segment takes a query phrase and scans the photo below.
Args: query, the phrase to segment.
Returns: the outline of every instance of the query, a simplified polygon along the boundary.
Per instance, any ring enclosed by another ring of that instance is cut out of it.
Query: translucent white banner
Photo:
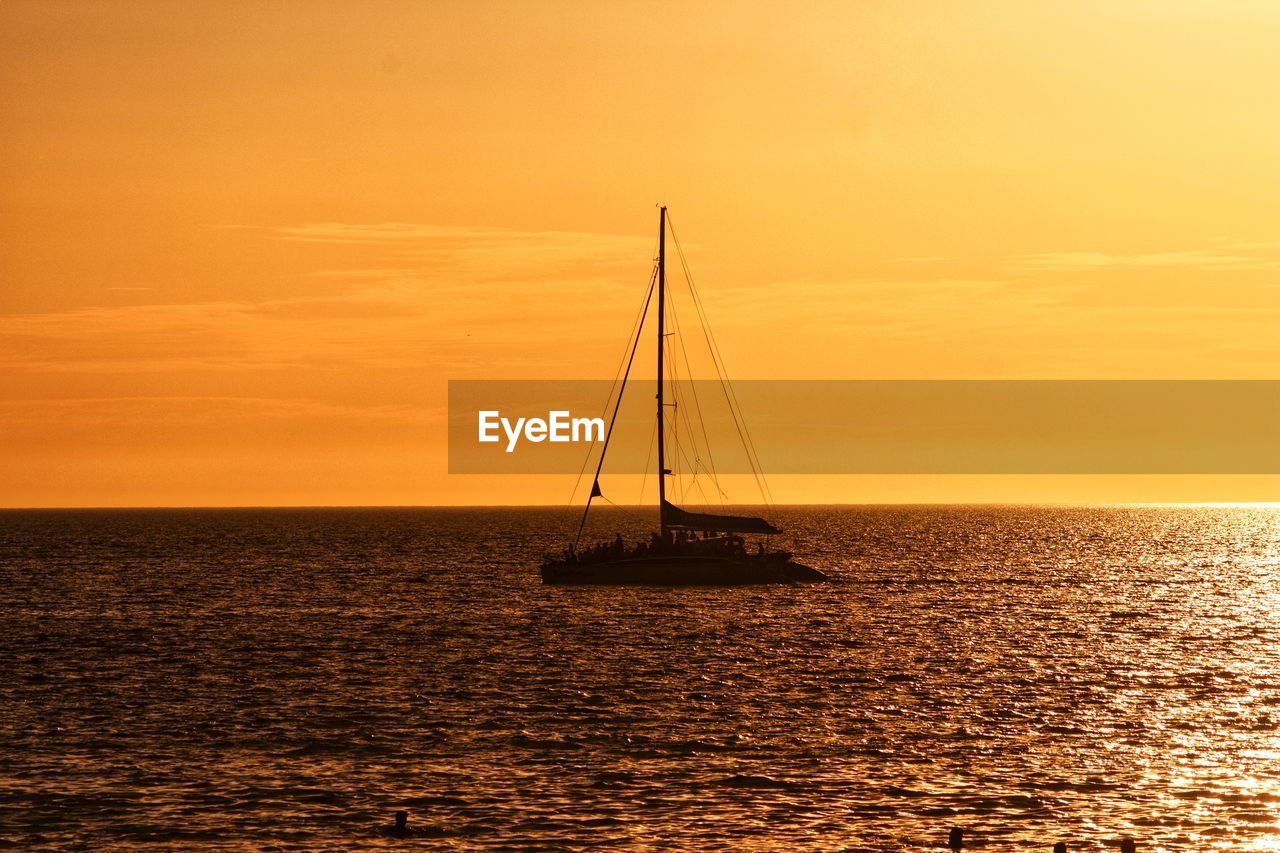
[[[665,384],[666,467],[679,472],[749,473],[754,465],[767,474],[918,473],[1280,474],[1280,381],[907,381],[751,380],[731,384],[698,380]],[[451,473],[577,473],[588,459],[592,469],[613,423],[604,470],[614,474],[656,471],[657,388],[651,379],[630,382],[614,420],[614,398],[608,381],[451,381],[449,385],[449,465]]]

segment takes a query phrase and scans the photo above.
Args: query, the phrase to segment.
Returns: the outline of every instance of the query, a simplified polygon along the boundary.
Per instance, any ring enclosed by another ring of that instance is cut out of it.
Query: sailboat
[[[829,580],[822,572],[794,561],[790,552],[769,549],[764,540],[749,548],[745,535],[768,536],[782,532],[763,518],[688,511],[667,500],[667,478],[671,473],[666,464],[664,351],[666,308],[666,261],[667,207],[659,208],[659,232],[656,274],[657,306],[657,464],[659,528],[647,541],[628,548],[619,535],[614,541],[579,550],[579,544],[593,498],[602,496],[599,479],[622,394],[620,389],[575,541],[560,555],[545,558],[540,572],[544,584],[702,586],[727,586],[819,582]],[[653,292],[649,290],[621,385],[625,387]]]

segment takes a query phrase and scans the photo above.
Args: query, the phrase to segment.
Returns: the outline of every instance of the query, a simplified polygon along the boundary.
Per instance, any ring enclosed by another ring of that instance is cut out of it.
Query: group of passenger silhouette
[[[597,543],[584,549],[576,549],[572,546],[567,547],[559,557],[560,562],[583,564],[606,562],[625,559],[637,559],[656,556],[701,556],[743,559],[748,556],[745,540],[738,535],[718,536],[705,531],[700,537],[697,532],[680,529],[674,532],[668,531],[665,536],[652,532],[648,541],[640,541],[628,549],[619,532],[611,543]],[[758,545],[756,556],[762,558],[768,555],[763,542]]]

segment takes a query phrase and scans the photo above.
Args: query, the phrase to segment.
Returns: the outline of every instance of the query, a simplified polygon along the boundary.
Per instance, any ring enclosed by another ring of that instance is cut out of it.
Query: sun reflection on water
[[[0,789],[17,846],[145,846],[161,840],[253,850],[276,843],[337,851],[359,846],[398,807],[439,825],[458,848],[587,845],[894,851],[940,846],[950,825],[963,825],[975,848],[1048,849],[1060,838],[1077,850],[1114,849],[1124,834],[1139,839],[1139,850],[1278,850],[1280,838],[1280,507],[1127,508],[780,508],[791,550],[843,581],[827,587],[758,590],[544,589],[527,559],[560,542],[556,513],[530,510],[92,514],[0,524],[0,660],[12,661],[12,678],[0,681],[0,742],[14,746]],[[604,513],[605,536],[643,537],[643,520]],[[76,823],[49,819],[74,807]]]

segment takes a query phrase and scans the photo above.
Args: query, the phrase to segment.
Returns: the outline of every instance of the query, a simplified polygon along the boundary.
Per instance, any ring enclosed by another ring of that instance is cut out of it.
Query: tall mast
[[[664,361],[663,356],[665,332],[665,236],[666,206],[661,206],[660,211],[660,223],[658,269],[657,356],[657,436],[658,486],[660,518],[660,530],[665,539],[666,527],[663,517],[663,508],[665,504],[665,478],[667,471],[665,464],[664,418]]]

